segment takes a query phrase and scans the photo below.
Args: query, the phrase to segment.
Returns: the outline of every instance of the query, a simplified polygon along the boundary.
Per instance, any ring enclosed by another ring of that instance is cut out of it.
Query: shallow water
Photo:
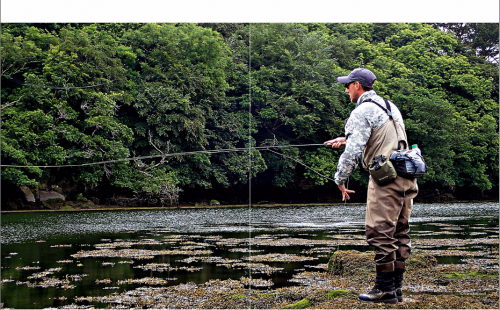
[[[166,286],[189,282],[203,283],[211,279],[237,279],[251,276],[256,279],[272,280],[273,288],[300,284],[292,277],[302,271],[322,271],[331,252],[340,249],[370,250],[363,238],[365,205],[345,205],[328,206],[269,207],[194,209],[63,212],[2,213],[2,301],[4,307],[21,308],[56,307],[73,304],[75,296],[105,296],[149,284],[117,282],[129,279],[160,278],[168,282],[152,286]],[[436,250],[439,263],[464,263],[464,250],[473,259],[484,259],[486,265],[498,266],[498,203],[483,203],[475,204],[458,203],[454,204],[419,204],[414,206],[411,221],[411,234],[416,248]],[[245,267],[249,262],[260,263],[262,269],[249,269]],[[98,307],[106,307],[105,304],[93,303]],[[50,283],[47,279],[63,281]],[[136,253],[140,250],[145,251],[141,256]],[[428,243],[427,239],[439,239]]]

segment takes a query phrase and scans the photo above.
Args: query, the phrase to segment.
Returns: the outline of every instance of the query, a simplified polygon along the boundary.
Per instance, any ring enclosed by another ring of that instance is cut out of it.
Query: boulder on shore
[[[375,272],[375,264],[374,260],[375,256],[375,252],[371,251],[365,252],[361,252],[354,250],[350,250],[346,251],[338,251],[333,254],[328,263],[328,272],[333,273],[334,275],[357,276],[373,273]],[[437,259],[433,256],[425,252],[420,252],[414,251],[410,256],[406,262],[406,269],[408,270],[429,268],[437,266]]]
[[[54,191],[40,191],[39,194],[40,200],[41,202],[49,200],[50,199],[55,201],[52,202],[58,202],[55,200],[61,199],[59,200],[66,201],[65,196]]]
[[[24,197],[25,202],[35,202],[35,197],[31,190],[26,186],[22,185],[24,186],[20,186],[19,188],[24,194],[23,199]]]

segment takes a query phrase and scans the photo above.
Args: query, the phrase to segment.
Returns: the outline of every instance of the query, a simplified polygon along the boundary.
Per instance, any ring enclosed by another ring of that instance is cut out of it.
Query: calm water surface
[[[293,276],[300,272],[322,270],[332,252],[338,249],[370,250],[363,239],[365,205],[348,205],[330,206],[270,207],[197,209],[102,211],[68,212],[5,213],[1,217],[2,246],[1,250],[2,270],[1,302],[5,308],[34,308],[57,307],[74,304],[74,296],[104,296],[147,285],[138,283],[124,284],[117,281],[150,277],[161,278],[169,283],[156,286],[175,285],[189,282],[204,283],[212,279],[237,279],[251,276],[248,268],[230,266],[249,262],[250,256],[273,254],[287,254],[307,259],[295,262],[277,262],[255,261],[278,269],[261,273],[257,270],[252,270],[252,277],[273,281],[273,288],[300,284]],[[414,206],[411,220],[412,238],[452,240],[479,239],[477,243],[461,246],[462,250],[484,252],[485,262],[492,249],[498,251],[498,245],[486,241],[498,238],[498,203],[419,204]],[[462,256],[437,255],[439,263],[465,263]],[[442,250],[457,247],[440,243],[421,247]],[[135,249],[149,251],[149,257],[129,257]],[[148,264],[161,264],[165,269],[153,271],[143,267]],[[113,257],[117,253],[126,253],[121,257]],[[108,305],[95,303],[96,308]],[[498,267],[498,257],[494,266]],[[109,279],[105,282],[95,281]]]

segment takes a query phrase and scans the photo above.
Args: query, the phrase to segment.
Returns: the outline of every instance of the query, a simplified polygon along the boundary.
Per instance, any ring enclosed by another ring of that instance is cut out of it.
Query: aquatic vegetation
[[[67,276],[66,274],[66,279],[70,279],[72,281],[82,281],[84,277],[88,277],[90,275],[86,274],[73,274],[75,275],[68,274]]]
[[[302,285],[309,286],[320,287],[326,289],[334,289],[335,287],[331,281],[331,277],[328,273],[322,272],[313,272],[305,271],[298,274],[293,275],[292,279],[290,279],[287,281],[298,283]]]
[[[273,267],[265,264],[259,263],[234,263],[227,267],[229,268],[240,269],[251,270],[253,274],[254,273],[257,273],[271,275],[269,274],[280,272],[284,270],[284,268],[282,267]]]
[[[51,298],[59,309],[106,308],[174,308],[273,309],[285,307],[306,299],[310,302],[309,308],[367,308],[356,300],[358,294],[372,287],[375,274],[372,252],[358,252],[351,249],[365,250],[366,244],[363,228],[336,228],[318,233],[298,228],[294,231],[284,226],[285,234],[278,230],[255,232],[251,238],[241,234],[187,234],[174,229],[149,229],[139,232],[130,231],[117,238],[110,234],[93,242],[82,239],[71,246],[59,246],[50,248],[50,244],[36,244],[42,251],[50,250],[58,256],[31,259],[33,263],[27,265],[23,252],[14,247],[4,252],[12,254],[8,268],[2,270],[2,288],[12,290],[19,286],[30,289],[68,290]],[[425,230],[412,230],[414,250],[409,260],[404,286],[405,302],[398,304],[398,308],[440,308],[459,305],[476,308],[498,309],[498,233],[493,229],[489,232],[479,225],[461,225],[451,226],[444,223],[439,228],[452,227],[433,232],[423,225]],[[92,287],[87,296],[76,296],[82,294],[90,283]],[[189,279],[208,279],[203,283],[192,283]],[[222,281],[216,277],[234,277]],[[457,235],[461,238],[445,238],[450,235]],[[457,227],[468,228],[466,233]],[[436,264],[440,261],[454,264]],[[433,294],[441,298],[430,298]],[[477,231],[469,231],[476,226]],[[429,236],[433,238],[417,239]]]
[[[478,258],[466,259],[462,259],[459,261],[476,266],[481,266],[485,268],[494,268],[498,269],[499,260],[498,257],[496,258]]]
[[[45,277],[42,281],[30,282],[31,281],[23,282],[17,282],[16,285],[25,285],[29,288],[38,288],[36,287],[43,288],[54,287],[58,287],[62,289],[73,289],[76,287],[73,285],[69,283],[71,282],[67,279],[63,279],[55,278],[56,277],[49,278]]]
[[[229,249],[229,252],[233,252],[246,253],[255,253],[264,252],[264,250],[251,249],[247,248],[237,248],[233,249]]]
[[[187,266],[175,267],[171,267],[170,264],[166,263],[148,263],[150,264],[136,266],[132,267],[135,268],[142,269],[146,271],[161,272],[167,272],[183,270],[185,271],[192,272],[202,270],[202,267]]]
[[[284,263],[291,262],[300,262],[307,261],[316,260],[319,258],[311,257],[301,256],[294,254],[293,254],[292,254],[270,253],[272,254],[259,255],[246,257],[243,259],[249,260],[253,262],[286,262]]]
[[[44,278],[48,275],[53,274],[53,273],[61,271],[63,269],[60,267],[58,268],[51,268],[39,273],[35,273],[30,276],[27,277],[27,279],[35,279]]]
[[[78,253],[70,255],[75,258],[94,257],[111,257],[130,258],[139,260],[144,259],[150,259],[155,256],[164,255],[208,255],[213,252],[209,250],[156,250],[134,249],[128,249],[114,250],[105,248],[100,250],[82,251],[76,252]]]
[[[257,287],[270,287],[274,285],[273,281],[271,280],[265,280],[261,278],[258,279],[245,277],[242,277],[239,279],[242,284],[246,286]]]
[[[316,248],[307,249],[303,249],[301,252],[301,254],[306,254],[323,253],[329,253],[333,252],[334,248],[335,247],[314,247]]]
[[[95,282],[97,284],[110,284],[112,282],[111,279],[107,278],[105,279],[101,279],[103,280],[96,279]]]
[[[427,250],[426,252],[432,255],[437,256],[480,256],[485,255],[471,251],[468,251],[451,249],[447,249],[445,250]]]
[[[118,280],[117,283],[118,285],[127,284],[137,284],[156,285],[165,285],[169,282],[161,278],[155,278],[147,277],[145,278],[138,279],[134,279]]]
[[[447,246],[454,246],[454,247],[458,246],[473,245],[477,244],[486,245],[495,245],[499,244],[499,238],[475,238],[467,239],[449,238],[447,239],[412,239],[412,245],[417,248],[429,248]]]
[[[316,265],[304,265],[304,267],[315,269],[328,270],[328,264],[320,264]]]
[[[162,245],[163,243],[154,239],[142,239],[138,240],[125,241],[117,240],[113,241],[115,242],[106,243],[94,244],[94,247],[101,249],[108,248],[119,248],[117,247],[125,248],[129,248],[133,246],[145,246],[158,245]]]
[[[14,269],[19,270],[38,270],[42,268],[39,266],[25,266],[23,267],[17,267]]]

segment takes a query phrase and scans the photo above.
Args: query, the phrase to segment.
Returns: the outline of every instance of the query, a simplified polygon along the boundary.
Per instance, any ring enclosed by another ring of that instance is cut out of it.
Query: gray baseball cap
[[[359,81],[363,86],[373,86],[374,81],[376,80],[376,76],[369,70],[364,68],[357,68],[352,71],[348,76],[342,76],[337,78],[339,82],[343,84],[347,84],[355,81]]]

